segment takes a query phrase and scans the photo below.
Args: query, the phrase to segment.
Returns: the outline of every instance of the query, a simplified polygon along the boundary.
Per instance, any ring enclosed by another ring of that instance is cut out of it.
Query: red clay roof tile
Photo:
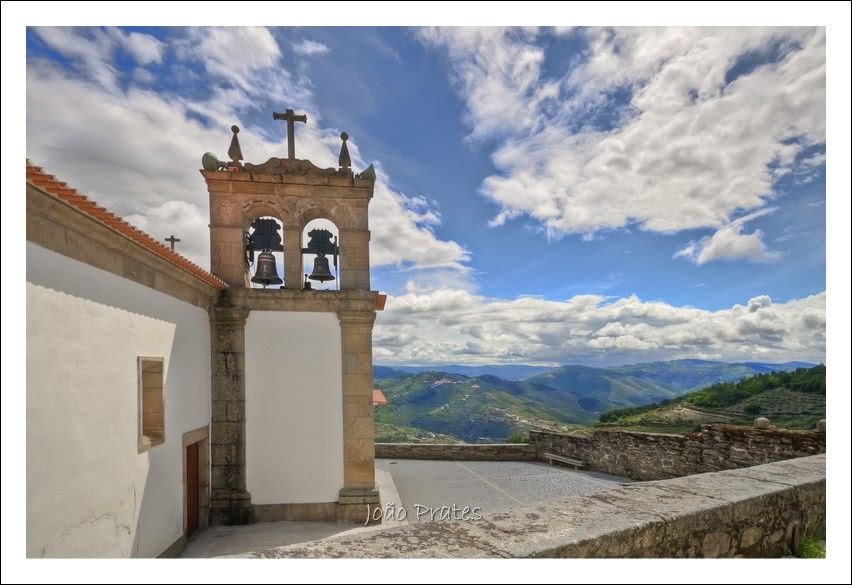
[[[68,204],[119,234],[133,241],[144,248],[201,280],[217,288],[226,288],[226,284],[216,277],[156,240],[149,235],[128,223],[118,216],[82,195],[65,183],[57,180],[54,176],[46,174],[41,167],[35,166],[28,161],[26,172],[27,181],[60,200]]]

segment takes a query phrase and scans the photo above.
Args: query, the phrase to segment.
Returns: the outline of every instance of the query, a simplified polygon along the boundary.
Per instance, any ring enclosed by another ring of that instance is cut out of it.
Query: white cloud
[[[282,66],[277,45],[267,29],[190,29],[188,39],[177,42],[178,57],[194,60],[203,58],[211,88],[208,98],[195,101],[173,94],[158,94],[152,89],[131,84],[125,92],[118,89],[110,55],[96,50],[101,42],[107,47],[113,38],[98,30],[47,29],[46,38],[82,64],[83,78],[39,60],[27,64],[27,156],[35,163],[159,239],[173,233],[182,240],[176,249],[203,267],[209,267],[208,193],[199,172],[201,155],[208,149],[224,159],[231,137],[228,127],[235,122],[243,128],[239,136],[246,160],[257,163],[282,154],[283,128],[270,120],[260,128],[241,123],[241,112],[256,104],[258,96],[278,104],[302,104],[309,113],[309,124],[298,127],[297,156],[310,159],[321,167],[336,166],[340,145],[340,129],[324,128],[316,115],[307,80],[293,79]],[[468,254],[457,242],[440,240],[432,231],[441,219],[436,209],[422,198],[407,196],[389,188],[387,175],[379,166],[375,194],[370,206],[372,266],[389,265],[448,270],[462,274]],[[356,136],[348,140],[355,170],[365,169],[369,163],[361,159]],[[193,114],[216,121],[216,125],[204,125]],[[134,80],[148,84],[145,74],[134,74]],[[191,68],[181,65],[185,75],[197,75]]]
[[[291,46],[293,51],[298,54],[304,56],[309,56],[326,54],[330,52],[330,48],[321,43],[305,39],[299,43],[292,43]]]
[[[124,33],[121,29],[111,28],[110,32],[128,53],[141,65],[152,63],[161,63],[165,48],[165,44],[151,35],[143,33],[137,32]]]
[[[611,364],[661,359],[696,358],[727,360],[759,360],[776,361],[802,359],[820,362],[825,360],[825,293],[775,304],[765,295],[750,299],[747,304],[715,311],[673,306],[666,303],[643,301],[634,296],[612,300],[596,295],[579,295],[564,301],[552,301],[534,297],[522,297],[512,300],[491,299],[468,291],[446,288],[423,291],[412,287],[406,294],[389,297],[385,311],[378,314],[374,332],[374,358],[377,363],[533,363],[556,364],[564,363]]]
[[[116,49],[120,47],[129,53],[139,65],[161,62],[165,47],[163,43],[151,35],[137,32],[126,33],[118,28],[76,27],[35,27],[34,31],[43,42],[70,60],[82,75],[94,81],[109,91],[117,91],[119,74],[113,63]]]
[[[469,259],[469,253],[460,245],[453,241],[443,241],[436,238],[430,227],[440,223],[439,215],[421,199],[410,199],[401,193],[392,191],[388,186],[388,176],[379,168],[373,200],[370,205],[371,239],[371,264],[378,266],[382,265],[410,263],[420,268],[450,268],[456,270],[466,270],[463,264]]]
[[[745,260],[753,262],[771,262],[780,259],[780,253],[769,250],[763,240],[763,232],[758,229],[748,234],[741,233],[746,223],[758,217],[774,211],[778,208],[767,208],[738,219],[721,227],[711,236],[703,238],[697,242],[693,241],[674,254],[673,258],[682,257],[693,262],[698,265],[717,260]]]
[[[747,305],[749,313],[755,312],[763,308],[771,306],[772,304],[771,298],[767,295],[760,295],[749,300]]]
[[[539,221],[550,234],[591,232],[637,223],[642,229],[667,233],[696,228],[721,228],[739,210],[761,209],[772,196],[773,181],[790,170],[802,148],[825,141],[825,34],[823,28],[729,28],[587,29],[590,48],[585,62],[551,78],[544,75],[541,33],[499,29],[436,29],[420,35],[427,45],[445,48],[452,64],[452,80],[465,101],[471,139],[500,138],[492,159],[499,172],[483,181],[481,193],[501,207],[492,226],[525,214]],[[743,54],[764,50],[776,42],[782,55],[778,62],[762,65],[726,84],[726,74]],[[619,110],[613,92],[630,92],[631,101]],[[615,123],[612,128],[591,123],[602,112]],[[754,247],[760,238],[751,235],[750,243]]]
[[[118,88],[116,69],[112,65],[112,60],[114,48],[114,38],[102,30],[97,28],[78,29],[65,27],[35,27],[34,31],[43,42],[73,62],[77,64],[79,70],[85,77],[94,81],[107,90],[114,91]]]
[[[535,103],[553,91],[552,86],[539,87],[544,51],[530,42],[535,33],[520,29],[452,27],[448,28],[428,28],[419,30],[420,38],[427,44],[446,48],[455,67],[452,81],[467,102],[468,114],[467,121],[472,126],[471,138],[480,139],[496,133],[500,134],[516,131],[524,131],[537,125]]]
[[[150,85],[154,83],[157,79],[153,73],[146,69],[142,67],[136,67],[133,71],[133,80],[142,85]]]
[[[246,91],[251,91],[255,86],[253,82],[258,72],[262,72],[276,65],[280,56],[280,49],[270,31],[263,27],[219,27],[215,28],[188,28],[188,37],[175,43],[179,56],[185,59],[194,59],[203,65],[208,75],[213,79],[224,80]],[[281,75],[288,77],[287,72],[282,70]],[[263,90],[259,86],[256,91]]]

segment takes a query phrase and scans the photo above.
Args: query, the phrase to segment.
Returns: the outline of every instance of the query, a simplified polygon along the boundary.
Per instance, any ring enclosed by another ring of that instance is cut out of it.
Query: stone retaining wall
[[[534,446],[529,444],[426,444],[409,443],[375,443],[375,458],[406,459],[452,460],[477,460],[530,461],[536,459],[536,450]]]
[[[703,425],[700,431],[687,436],[600,429],[585,437],[536,431],[530,432],[530,442],[535,448],[539,458],[544,452],[554,453],[586,462],[590,470],[641,480],[663,479],[713,471],[746,467],[776,461],[817,454],[825,452],[825,433],[771,428],[766,429],[729,425]]]
[[[825,537],[825,454],[745,468],[628,485],[589,496],[578,496],[543,504],[519,507],[511,512],[494,514],[475,521],[413,521],[406,526],[271,549],[261,556],[276,558],[500,558],[549,557],[578,558],[781,557],[793,552],[801,536]]]

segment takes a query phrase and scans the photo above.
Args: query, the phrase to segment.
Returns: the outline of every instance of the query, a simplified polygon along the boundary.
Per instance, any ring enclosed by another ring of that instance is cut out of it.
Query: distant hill
[[[469,373],[463,374],[426,368],[374,366],[375,385],[382,389],[390,404],[376,409],[377,440],[395,441],[403,437],[432,440],[436,437],[449,436],[468,442],[502,440],[510,434],[535,428],[558,429],[562,425],[590,424],[603,413],[616,409],[625,409],[674,400],[698,386],[703,387],[713,383],[733,381],[759,373],[775,372],[803,363],[771,364],[755,362],[735,364],[702,360],[677,360],[605,368],[571,365],[554,368],[531,366],[440,366]],[[523,379],[508,379],[504,376],[524,376],[529,373],[535,374]],[[475,375],[483,371],[500,372]]]
[[[505,380],[521,380],[552,369],[548,366],[521,365],[488,365],[476,366],[454,365],[420,366],[374,366],[374,377],[378,379],[397,377],[401,375],[433,371],[462,375],[472,377],[487,375],[496,376]]]
[[[567,368],[577,368],[586,367],[592,370],[606,370],[652,381],[679,391],[690,391],[719,381],[735,381],[759,373],[778,371],[791,371],[802,367],[809,368],[817,364],[798,361],[782,363],[749,362],[733,363],[694,359],[682,359],[678,360],[652,362],[602,368],[595,368],[586,366],[566,365],[557,368],[519,364],[520,365],[484,365],[476,366],[454,365],[420,366],[374,366],[374,378],[379,379],[393,378],[418,373],[432,371],[456,374],[472,377],[487,375],[514,381],[527,379],[543,374]]]
[[[681,391],[687,391],[701,388],[713,383],[736,381],[760,373],[795,370],[802,367],[809,368],[816,364],[804,362],[790,362],[778,364],[755,362],[733,363],[692,359],[682,359],[669,361],[644,363],[608,368],[609,370],[657,382]]]
[[[601,415],[599,423],[624,427],[640,427],[644,430],[650,430],[656,427],[693,427],[702,422],[717,422],[750,423],[756,416],[766,416],[776,425],[794,428],[810,428],[819,420],[825,417],[826,369],[824,365],[818,365],[811,368],[799,368],[791,372],[783,371],[771,371],[755,375],[736,382],[719,382],[702,389],[662,403],[642,406],[635,408],[614,410]]]
[[[527,379],[528,383],[543,385],[566,392],[571,392],[579,396],[578,401],[585,410],[600,412],[616,408],[646,404],[675,397],[680,393],[670,386],[656,381],[627,374],[610,369],[595,368],[584,366],[570,365],[554,369]]]
[[[377,380],[376,384],[387,397],[388,405],[375,409],[376,426],[383,425],[383,433],[389,436],[394,428],[421,429],[425,435],[449,435],[466,442],[501,442],[512,433],[532,429],[565,430],[570,423],[589,423],[595,416],[581,408],[572,394],[523,382],[503,380],[495,377],[474,378],[440,372],[423,372],[402,377]],[[383,441],[382,435],[378,435],[376,440]]]
[[[373,365],[373,375],[375,380],[378,380],[390,378],[394,378],[406,375],[406,373],[401,370],[394,368],[385,366]]]

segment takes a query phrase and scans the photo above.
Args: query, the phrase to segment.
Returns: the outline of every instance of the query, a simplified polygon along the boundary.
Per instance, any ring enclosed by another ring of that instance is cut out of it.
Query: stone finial
[[[243,160],[243,157],[237,135],[241,129],[236,125],[232,125],[231,130],[233,134],[231,143],[227,154],[231,157],[231,162],[236,166],[240,166],[240,161]]]
[[[342,132],[340,136],[342,143],[340,152],[339,157],[339,167],[342,169],[349,169],[351,166],[351,159],[346,141],[349,139],[347,132]]]
[[[820,419],[816,424],[816,430],[819,432],[825,432],[826,430],[826,420],[824,419]]]
[[[376,173],[373,165],[371,164],[370,166],[359,174],[358,177],[359,178],[375,181],[376,177]]]
[[[771,428],[771,423],[769,419],[765,417],[759,417],[754,420],[754,428]]]

